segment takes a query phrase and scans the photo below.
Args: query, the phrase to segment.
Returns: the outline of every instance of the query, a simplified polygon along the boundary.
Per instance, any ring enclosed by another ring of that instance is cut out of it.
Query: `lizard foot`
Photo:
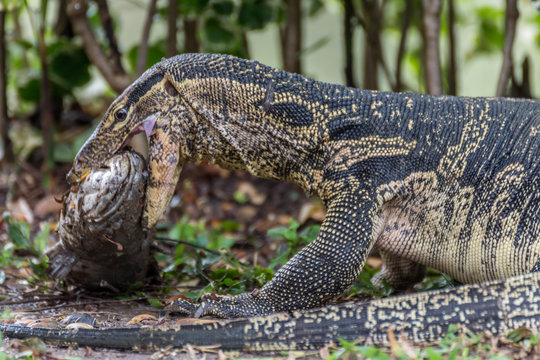
[[[262,297],[258,296],[258,290],[251,293],[246,293],[235,296],[224,296],[212,294],[206,294],[202,296],[199,305],[181,298],[173,300],[166,305],[164,310],[173,313],[179,313],[192,316],[196,318],[207,316],[212,316],[220,318],[234,318],[265,315],[277,311]]]

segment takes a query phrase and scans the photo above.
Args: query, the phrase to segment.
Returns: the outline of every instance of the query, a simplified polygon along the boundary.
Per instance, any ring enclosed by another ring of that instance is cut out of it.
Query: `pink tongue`
[[[156,122],[156,118],[157,117],[153,116],[144,121],[142,125],[145,133],[147,137],[148,141],[150,141],[150,137]]]

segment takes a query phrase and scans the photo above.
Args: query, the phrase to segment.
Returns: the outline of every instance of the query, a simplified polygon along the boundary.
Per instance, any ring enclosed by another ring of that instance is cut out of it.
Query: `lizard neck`
[[[225,168],[244,170],[256,176],[288,181],[298,184],[309,194],[317,193],[324,199],[323,183],[330,181],[344,171],[366,171],[359,168],[371,162],[408,154],[415,148],[417,141],[413,136],[417,125],[406,121],[408,112],[422,107],[416,105],[417,97],[400,94],[366,91],[315,81],[302,76],[271,68],[256,62],[225,56],[202,54],[189,54],[172,59],[181,94],[194,113],[195,124],[191,124],[192,159],[197,162],[204,161],[218,164]]]

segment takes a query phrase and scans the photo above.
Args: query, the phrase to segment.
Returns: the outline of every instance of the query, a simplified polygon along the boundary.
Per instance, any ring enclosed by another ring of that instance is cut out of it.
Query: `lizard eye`
[[[127,111],[123,108],[115,112],[114,116],[116,120],[121,121],[126,119],[127,115]]]
[[[169,81],[166,81],[164,87],[167,94],[173,97],[174,97],[180,94],[178,92],[175,88]]]

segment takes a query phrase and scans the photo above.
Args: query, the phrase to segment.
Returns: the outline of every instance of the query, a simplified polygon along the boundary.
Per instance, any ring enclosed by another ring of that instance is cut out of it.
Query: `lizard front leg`
[[[322,225],[316,240],[304,248],[278,271],[272,280],[259,290],[232,297],[223,297],[216,299],[211,297],[203,298],[199,306],[180,299],[170,303],[165,309],[171,311],[198,316],[209,315],[226,318],[252,316],[284,311],[290,311],[321,306],[343,293],[358,275],[365,261],[366,256],[373,243],[373,225],[377,215],[375,203],[364,190],[355,189],[344,192],[329,205],[328,213]]]
[[[182,169],[183,163],[180,150],[180,138],[173,125],[170,120],[166,117],[158,120],[152,133],[149,137],[149,179],[147,184],[145,208],[143,214],[142,224],[146,228],[152,228],[159,220],[165,211],[173,196]]]

